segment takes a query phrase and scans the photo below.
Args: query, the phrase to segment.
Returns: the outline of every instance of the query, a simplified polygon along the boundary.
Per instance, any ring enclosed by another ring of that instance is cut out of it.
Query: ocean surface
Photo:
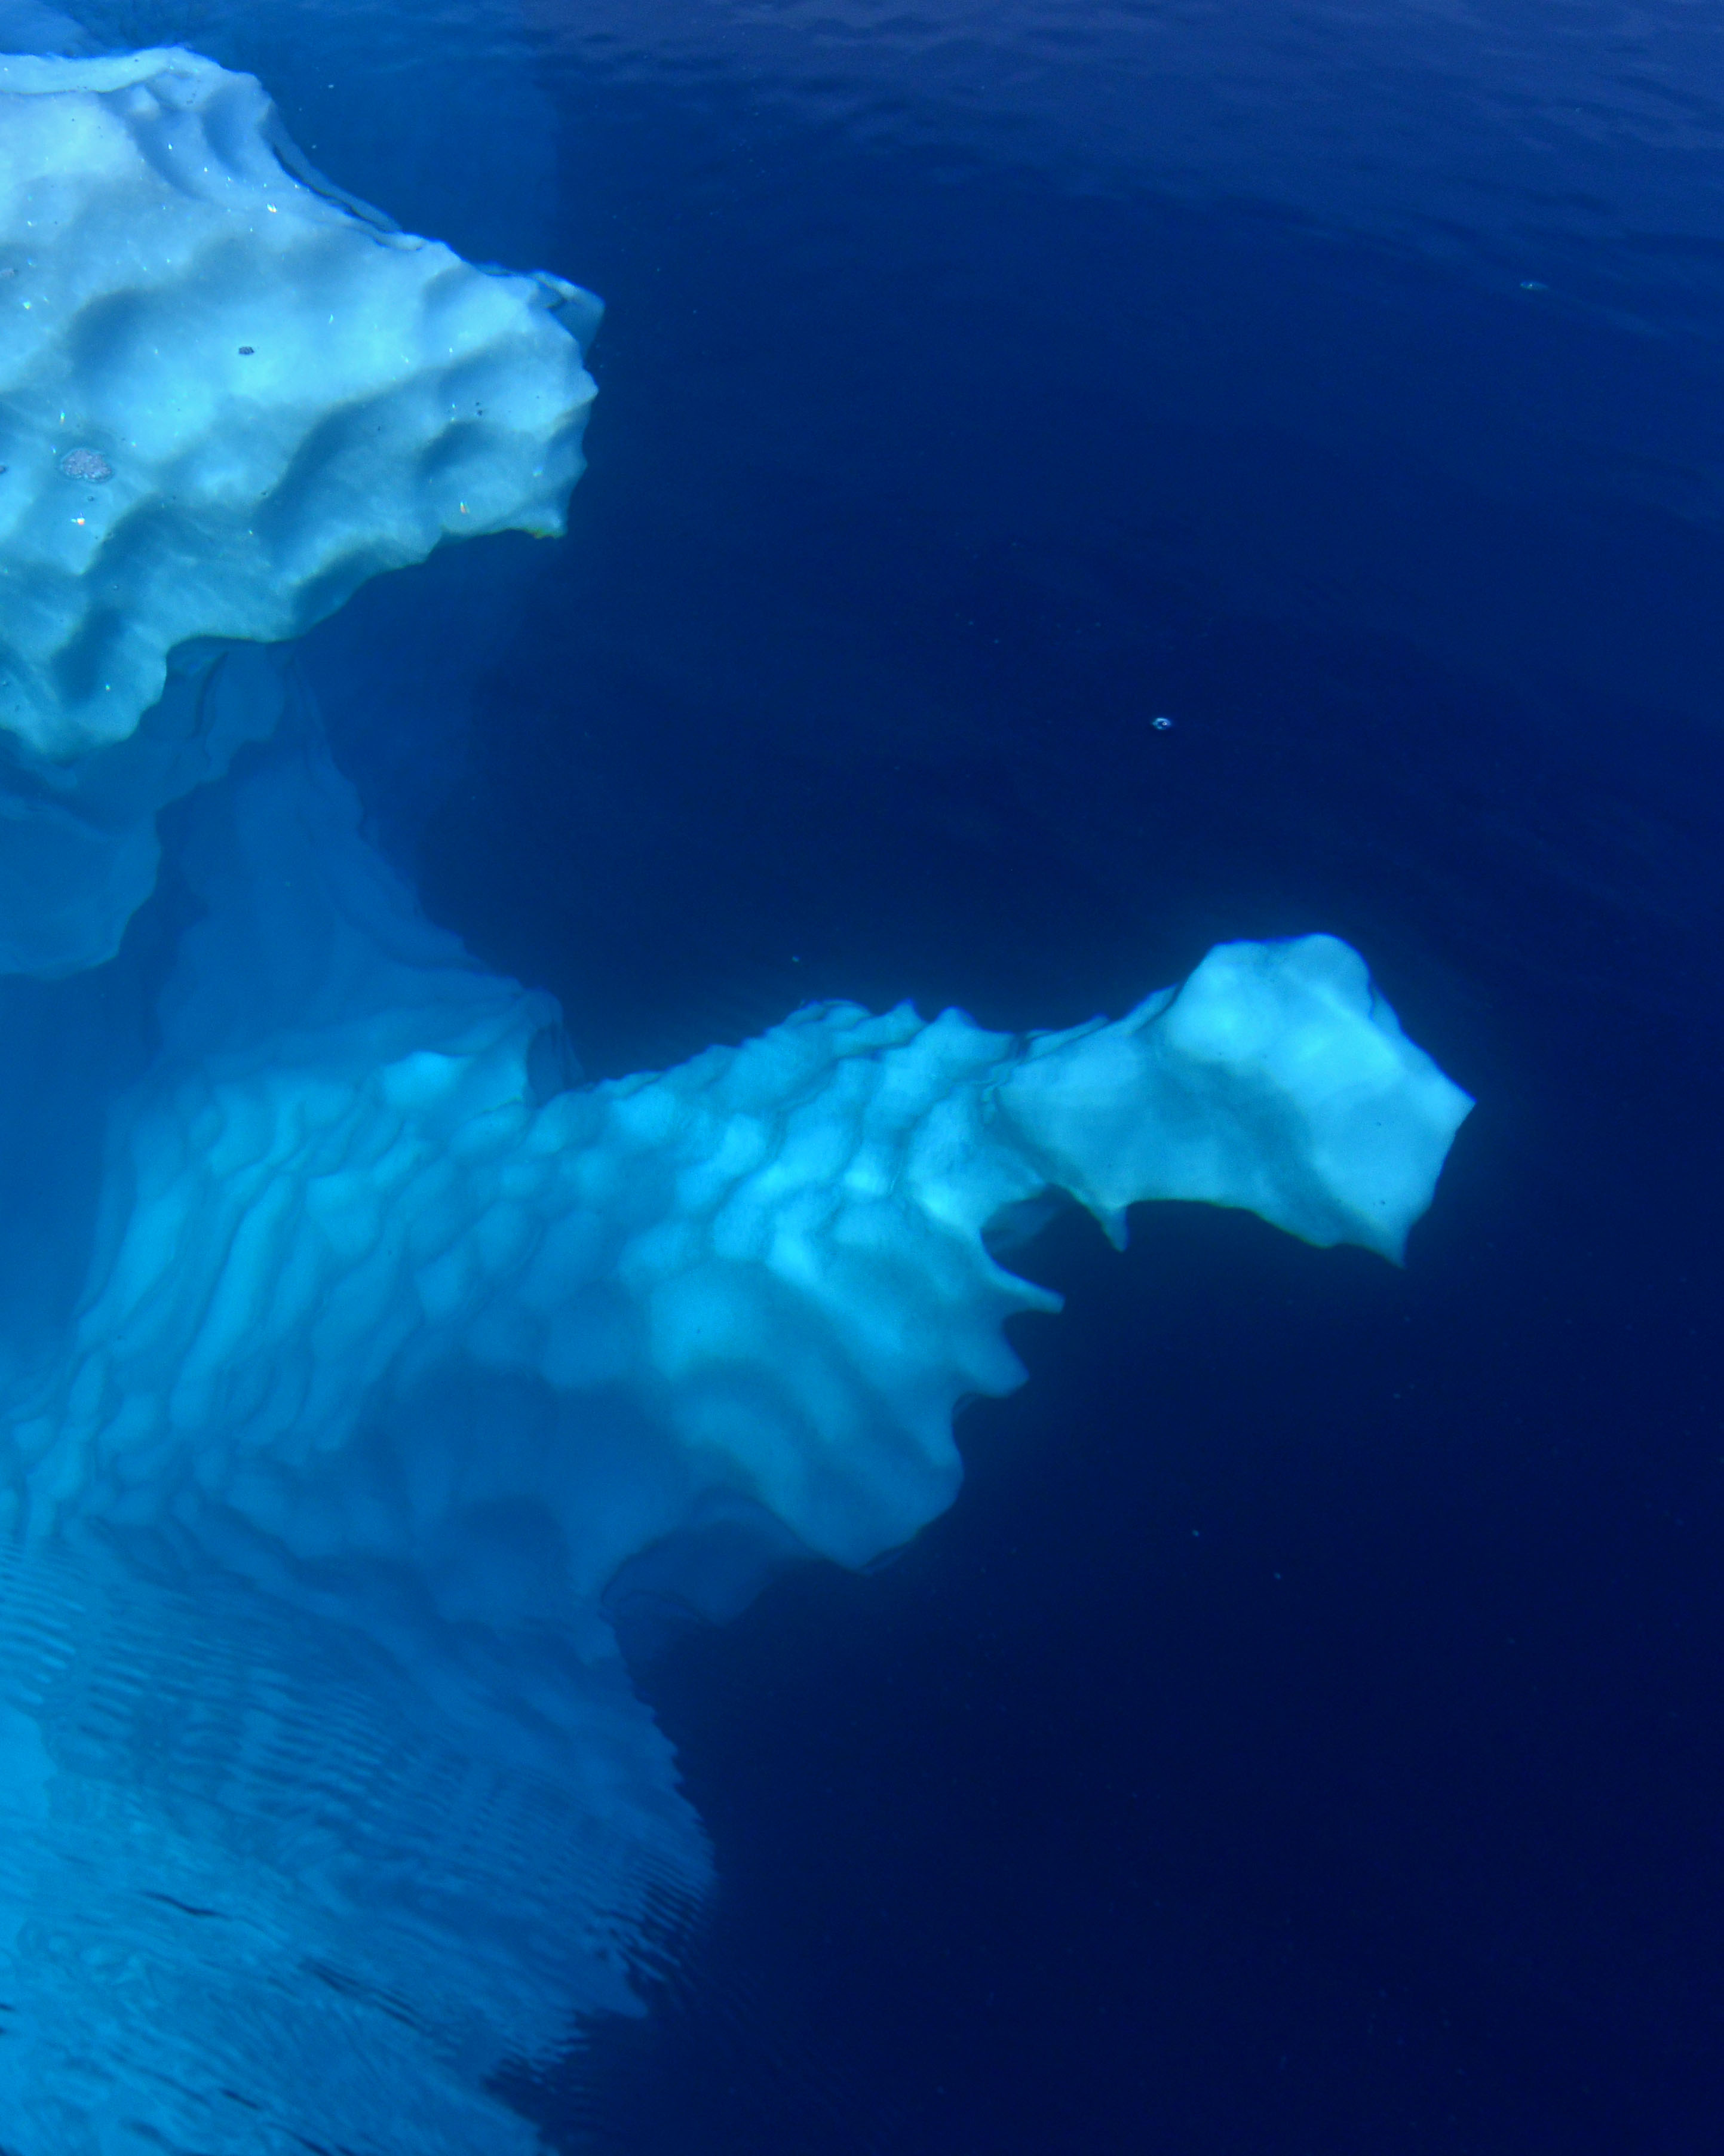
[[[875,1573],[792,1573],[729,1626],[672,1633],[639,1669],[715,1843],[719,1892],[645,2019],[600,2022],[516,2095],[556,2150],[625,2156],[1707,2156],[1724,2143],[1724,1419],[1719,1404],[1724,1019],[1724,17],[1701,0],[129,0],[83,14],[114,40],[185,43],[265,80],[299,142],[341,184],[477,260],[553,268],[605,297],[595,412],[566,540],[493,540],[368,588],[307,649],[341,760],[428,908],[492,966],[558,995],[589,1075],[661,1067],[831,995],[1025,1028],[1119,1013],[1222,940],[1334,931],[1361,948],[1411,1034],[1477,1099],[1403,1270],[1200,1207],[1141,1209],[1123,1258],[1088,1220],[1060,1223],[1016,1262],[1067,1296],[1063,1317],[1014,1322],[1028,1386],[962,1416],[967,1486],[951,1512]]]

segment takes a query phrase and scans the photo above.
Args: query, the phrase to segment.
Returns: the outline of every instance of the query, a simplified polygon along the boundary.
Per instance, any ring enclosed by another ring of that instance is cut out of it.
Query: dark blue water
[[[1060,1024],[1124,1007],[1222,939],[1332,929],[1363,949],[1410,1030],[1479,1099],[1404,1273],[1197,1208],[1144,1214],[1123,1261],[1086,1225],[1053,1230],[1026,1261],[1069,1306],[1019,1328],[1029,1389],[967,1413],[964,1498],[889,1570],[790,1577],[731,1628],[685,1637],[644,1673],[719,1852],[721,1895],[646,2020],[587,2031],[566,2075],[519,2090],[558,2148],[637,2156],[952,2156],[1142,2148],[1171,2156],[1699,2156],[1724,2142],[1723,1435],[1718,1378],[1724,743],[1724,23],[1698,0],[1496,5],[879,7],[532,0],[524,18],[491,8],[187,13],[175,31],[271,80],[294,130],[342,182],[479,256],[546,262],[605,295],[598,412],[569,537],[371,588],[322,639],[337,737],[381,833],[486,961],[558,992],[590,1071],[658,1066],[823,994],[964,1006],[993,1025]],[[380,697],[436,683],[445,724],[408,737],[363,723],[364,684]]]

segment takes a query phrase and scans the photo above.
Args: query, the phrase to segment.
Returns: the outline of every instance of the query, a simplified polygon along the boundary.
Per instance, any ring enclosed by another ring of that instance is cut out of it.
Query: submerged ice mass
[[[643,1603],[728,1614],[779,1564],[816,1555],[860,1566],[916,1534],[957,1492],[956,1407],[1022,1378],[1004,1322],[1056,1302],[1002,1261],[1051,1195],[1086,1205],[1118,1240],[1131,1204],[1165,1197],[1243,1206],[1314,1244],[1351,1241],[1398,1259],[1469,1102],[1404,1035],[1354,952],[1330,937],[1224,947],[1119,1021],[1014,1037],[945,1014],[810,1006],[761,1039],[619,1083],[577,1085],[551,999],[488,973],[424,916],[366,835],[285,639],[369,574],[474,524],[554,529],[576,470],[591,304],[555,280],[481,274],[347,203],[294,157],[255,85],[187,54],[0,63],[0,212],[35,281],[9,346],[17,496],[0,532],[14,766],[0,803],[1,1176],[0,1297],[0,2140],[12,2156],[244,2156],[318,2147],[389,2156],[529,2150],[535,2137],[494,2091],[501,2065],[549,2056],[582,2014],[633,2010],[638,1976],[708,1885],[706,1845],[617,1645]],[[100,490],[75,541],[57,527],[69,485]],[[172,893],[111,956],[162,870]]]

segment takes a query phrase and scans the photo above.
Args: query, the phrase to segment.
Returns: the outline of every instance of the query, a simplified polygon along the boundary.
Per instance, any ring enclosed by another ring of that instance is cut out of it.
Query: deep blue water
[[[937,2156],[1144,2148],[1171,2156],[1699,2156],[1724,2136],[1723,1421],[1718,1403],[1724,711],[1724,23],[1697,0],[1495,5],[883,6],[483,4],[131,11],[270,81],[295,131],[340,181],[478,257],[544,262],[605,295],[597,415],[566,542],[502,542],[369,590],[314,642],[341,748],[383,837],[485,960],[559,993],[589,1071],[657,1066],[832,993],[1046,1026],[1124,1008],[1221,939],[1332,929],[1363,949],[1409,1029],[1478,1100],[1404,1273],[1197,1208],[1142,1214],[1124,1260],[1087,1224],[1052,1230],[1026,1262],[1069,1306],[1018,1327],[1030,1386],[965,1414],[963,1499],[889,1569],[790,1576],[730,1628],[684,1637],[643,1673],[718,1849],[720,1897],[646,2022],[589,2031],[567,2075],[521,2092],[558,2147],[635,2156]],[[389,700],[440,714],[411,732],[367,721]]]

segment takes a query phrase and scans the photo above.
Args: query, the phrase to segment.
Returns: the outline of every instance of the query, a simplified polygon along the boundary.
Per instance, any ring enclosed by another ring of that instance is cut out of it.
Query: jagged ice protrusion
[[[1070,1193],[1115,1229],[1132,1201],[1177,1197],[1246,1207],[1316,1244],[1351,1240],[1397,1256],[1469,1102],[1402,1034],[1355,952],[1330,937],[1224,947],[1121,1021],[1021,1039],[984,1031],[963,1017],[811,1005],[760,1039],[661,1074],[534,1098],[529,1057],[551,1007],[471,967],[454,941],[426,927],[359,836],[350,792],[309,740],[196,803],[184,865],[211,917],[189,932],[167,1002],[171,1047],[120,1122],[100,1265],[69,1354],[44,1401],[9,1428],[12,1505],[34,1536],[80,1517],[217,1538],[244,1531],[297,1564],[353,1556],[353,1461],[384,1447],[364,1497],[366,1556],[424,1573],[423,1591],[490,1617],[450,1521],[471,1504],[528,1502],[554,1522],[576,1597],[593,1596],[646,1535],[640,1507],[607,1522],[589,1502],[579,1433],[527,1471],[491,1446],[427,1476],[425,1423],[393,1407],[450,1364],[510,1376],[564,1404],[630,1397],[632,1447],[662,1460],[666,1530],[699,1491],[724,1489],[757,1502],[812,1550],[856,1564],[905,1539],[949,1501],[960,1473],[950,1419],[963,1396],[1006,1391],[1022,1374],[1001,1321],[1051,1301],[990,1254],[990,1225],[1051,1188]]]

